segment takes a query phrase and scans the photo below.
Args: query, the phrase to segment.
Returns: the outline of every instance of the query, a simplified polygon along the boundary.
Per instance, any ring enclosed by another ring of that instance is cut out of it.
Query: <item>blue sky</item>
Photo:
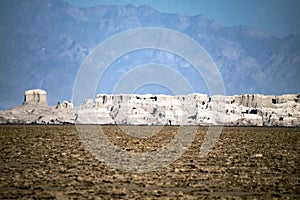
[[[241,25],[239,24],[246,25],[256,26],[264,29],[270,33],[280,38],[288,35],[292,33],[296,34],[300,33],[300,0],[65,0],[72,4],[81,7],[90,7],[102,4],[111,5],[123,5],[130,4],[138,6],[139,5],[148,5],[159,11],[169,13],[181,13],[187,15],[196,15],[200,14],[215,20],[221,24],[226,26]]]

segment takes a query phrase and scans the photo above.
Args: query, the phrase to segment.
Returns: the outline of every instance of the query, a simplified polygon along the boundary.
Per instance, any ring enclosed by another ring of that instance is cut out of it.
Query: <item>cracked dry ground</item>
[[[267,128],[241,127],[224,128],[216,145],[206,158],[200,159],[198,153],[207,129],[199,126],[194,142],[180,158],[166,167],[153,172],[139,174],[122,172],[107,166],[93,157],[82,143],[76,130],[75,126],[21,126],[1,125],[0,130],[1,143],[0,164],[0,199],[12,198],[39,199],[43,198],[56,199],[148,199],[188,199],[227,198],[242,199],[247,198],[268,199],[273,198],[300,199],[300,165],[299,161],[300,145],[300,128]],[[153,151],[167,144],[177,131],[178,127],[174,126],[163,126],[161,132],[148,139],[139,139],[125,134],[116,126],[102,126],[105,133],[112,142],[127,151],[140,152]],[[135,132],[147,132],[154,127],[148,126],[133,126],[128,128]]]

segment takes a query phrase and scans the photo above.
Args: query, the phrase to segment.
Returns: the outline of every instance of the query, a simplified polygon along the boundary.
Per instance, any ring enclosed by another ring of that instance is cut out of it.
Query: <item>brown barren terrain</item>
[[[107,166],[96,159],[89,153],[80,139],[75,126],[23,126],[1,125],[0,130],[0,199],[17,198],[47,198],[60,199],[73,198],[108,199],[112,198],[137,199],[168,199],[231,198],[286,198],[300,199],[300,128],[276,128],[238,127],[224,128],[222,133],[216,145],[206,158],[201,159],[197,156],[207,129],[199,126],[195,140],[185,153],[177,160],[165,168],[152,172],[142,174],[126,173]],[[153,151],[167,144],[176,133],[178,126],[163,126],[161,132],[148,139],[137,139],[123,133],[118,126],[102,126],[105,133],[113,143],[128,151],[142,152]],[[132,131],[137,132],[147,131],[154,127],[148,126],[131,126]]]

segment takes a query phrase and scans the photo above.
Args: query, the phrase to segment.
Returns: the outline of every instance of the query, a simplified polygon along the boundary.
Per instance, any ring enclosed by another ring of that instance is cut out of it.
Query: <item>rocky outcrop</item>
[[[0,124],[74,124],[75,120],[73,116],[73,109],[72,111],[73,106],[72,102],[68,101],[64,101],[62,104],[58,103],[56,107],[48,106],[47,103],[47,92],[43,90],[39,89],[29,90],[25,91],[24,97],[24,101],[22,105],[9,110],[0,111]]]
[[[73,110],[71,109],[56,109],[55,107],[44,105],[23,104],[22,106],[19,106],[9,110],[1,111],[0,112],[0,123],[3,124],[57,124],[74,124],[74,119]]]
[[[183,124],[188,125],[198,125],[221,124],[232,126],[300,126],[300,108],[299,99],[300,95],[290,94],[279,96],[268,96],[257,94],[250,94],[238,96],[214,96],[210,97],[202,94],[192,94],[184,96],[148,95],[109,95],[101,94],[97,96],[94,111],[94,123],[104,124],[105,119],[109,119],[109,123],[126,124],[166,125],[164,124],[179,125]],[[219,116],[223,119],[218,119],[213,115],[218,115],[218,111],[214,109],[223,103],[224,107],[220,112],[224,114]],[[84,119],[88,118],[85,113],[79,113],[78,122],[84,124]]]
[[[126,94],[114,95],[98,94],[95,100],[91,99],[87,99],[84,105],[77,107],[73,107],[72,101],[65,101],[53,107],[45,105],[35,98],[28,104],[28,97],[23,105],[10,110],[0,111],[0,123],[49,124],[71,124],[75,123],[84,124],[120,124],[143,125],[201,125],[206,126],[212,124],[231,126],[300,126],[300,95],[292,94],[277,96],[268,96],[257,94],[250,94],[230,96],[213,96],[209,97],[203,94],[194,94],[178,96],[156,95],[140,95]]]
[[[24,103],[22,104],[36,104],[47,105],[47,97],[46,99],[47,92],[43,90],[39,89],[32,89],[34,90],[29,90],[25,91],[24,98]]]

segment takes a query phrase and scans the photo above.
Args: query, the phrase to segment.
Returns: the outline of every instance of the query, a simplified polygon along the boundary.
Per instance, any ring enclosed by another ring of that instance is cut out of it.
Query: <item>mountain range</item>
[[[26,89],[41,88],[48,92],[48,104],[53,105],[59,100],[67,100],[72,98],[73,85],[78,70],[84,60],[100,42],[118,33],[135,28],[148,27],[160,27],[175,30],[187,35],[202,45],[215,62],[223,78],[227,95],[250,93],[260,93],[270,95],[277,95],[289,93],[300,93],[300,34],[287,36],[283,38],[278,38],[260,28],[242,25],[226,27],[213,20],[200,15],[194,16],[187,16],[179,14],[168,14],[159,12],[148,6],[142,6],[136,7],[131,5],[121,6],[110,6],[104,5],[88,8],[81,8],[75,7],[62,0],[29,0],[25,1],[13,0],[0,0],[0,109],[5,109],[20,105],[23,101],[23,94]],[[160,62],[170,65],[178,63],[177,69],[189,79],[189,76],[196,92],[203,93],[208,93],[205,85],[193,81],[195,71],[187,69],[177,57],[167,61],[165,59],[171,53],[146,50],[142,52],[136,52],[128,56],[132,59],[120,59],[121,64],[115,63],[100,83],[98,93],[110,93],[121,72],[129,70],[131,66],[148,62]]]

